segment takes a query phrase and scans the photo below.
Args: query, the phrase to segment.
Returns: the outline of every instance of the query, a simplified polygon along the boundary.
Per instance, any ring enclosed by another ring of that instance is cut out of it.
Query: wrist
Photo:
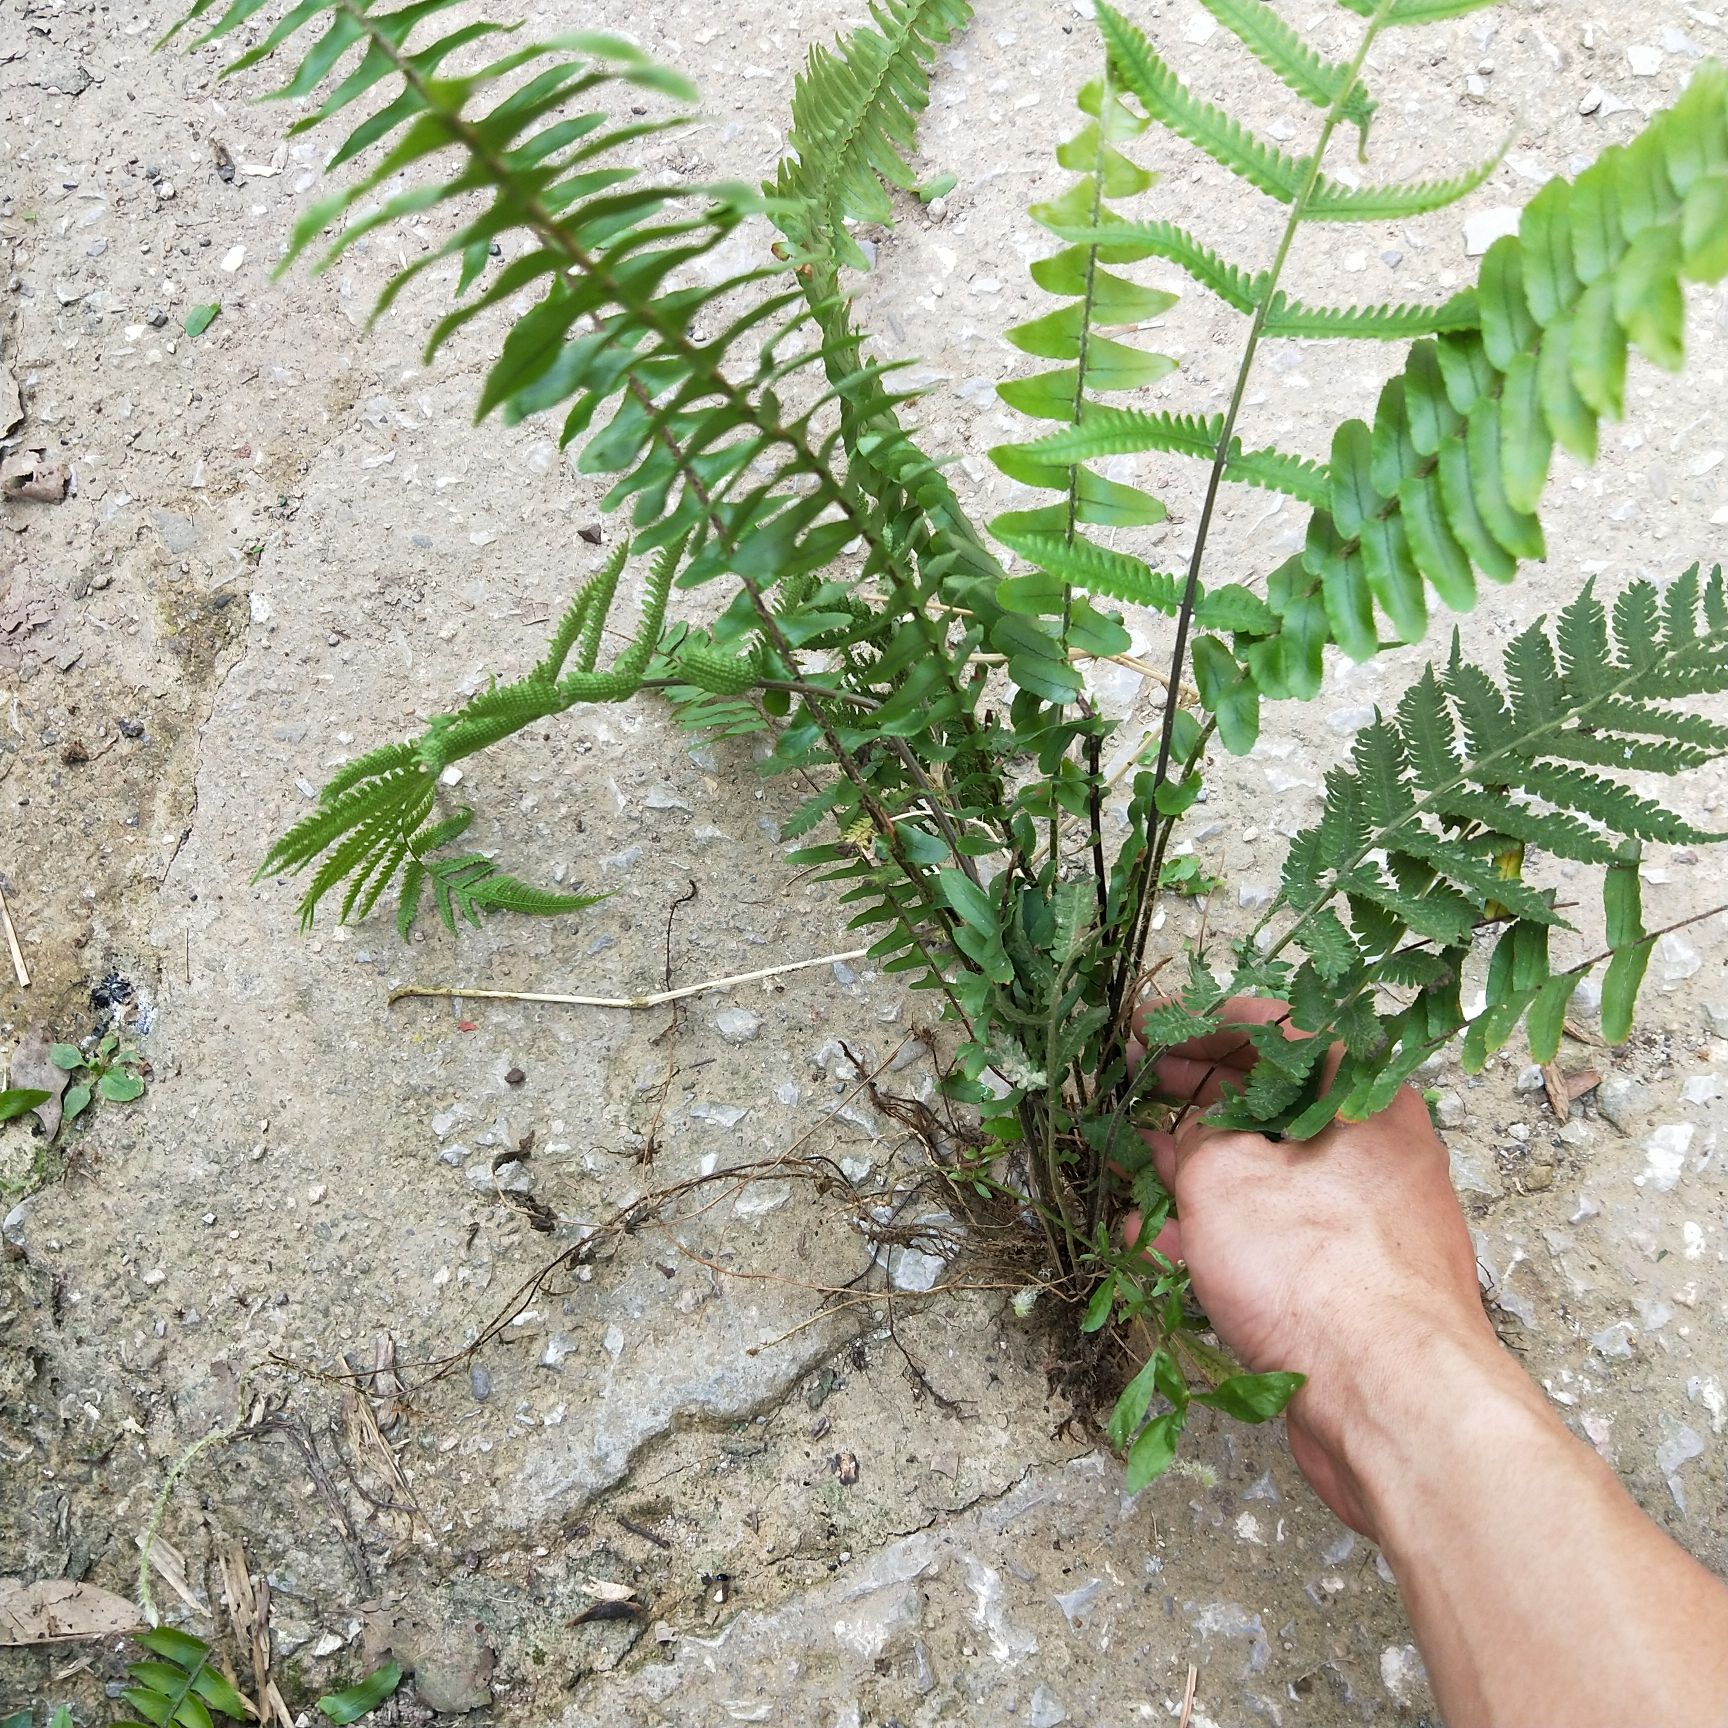
[[[1359,1520],[1384,1548],[1396,1549],[1400,1522],[1421,1500],[1411,1493],[1417,1477],[1437,1464],[1445,1469],[1468,1448],[1509,1444],[1507,1437],[1558,1421],[1539,1390],[1500,1343],[1485,1318],[1412,1314],[1395,1321],[1381,1313],[1372,1343],[1336,1354],[1331,1365],[1312,1373],[1291,1413],[1358,1511]]]

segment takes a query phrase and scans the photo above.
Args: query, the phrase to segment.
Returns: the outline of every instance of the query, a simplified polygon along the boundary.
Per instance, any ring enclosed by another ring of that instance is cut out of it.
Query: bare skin
[[[1293,1369],[1309,1376],[1287,1412],[1292,1454],[1317,1493],[1342,1519],[1380,1544],[1397,1578],[1438,1700],[1450,1728],[1633,1728],[1721,1728],[1728,1723],[1728,1589],[1646,1518],[1599,1456],[1573,1436],[1494,1334],[1480,1302],[1473,1247],[1449,1178],[1448,1159],[1419,1096],[1407,1087],[1390,1109],[1365,1124],[1337,1124],[1304,1145],[1190,1124],[1176,1135],[1149,1136],[1160,1173],[1176,1195],[1180,1219],[1159,1237],[1159,1249],[1187,1261],[1197,1294],[1220,1336],[1250,1370]],[[1156,1071],[1163,1096],[1208,1106],[1254,1059],[1239,1033],[1225,1030],[1164,1056]],[[1284,1005],[1243,998],[1228,1005],[1235,1024],[1281,1019]]]

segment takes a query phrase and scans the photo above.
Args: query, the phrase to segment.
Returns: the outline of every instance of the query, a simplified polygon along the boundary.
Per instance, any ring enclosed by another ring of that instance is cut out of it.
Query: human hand
[[[1349,1524],[1372,1535],[1369,1513],[1348,1464],[1344,1441],[1354,1414],[1383,1393],[1392,1376],[1414,1372],[1436,1342],[1498,1349],[1480,1302],[1473,1245],[1450,1182],[1448,1158],[1418,1093],[1406,1086],[1388,1109],[1363,1124],[1335,1123],[1306,1143],[1207,1127],[1197,1118],[1252,1066],[1256,1052],[1238,1027],[1281,1021],[1289,1012],[1283,1003],[1238,997],[1225,1005],[1226,1024],[1215,1033],[1164,1053],[1156,1062],[1157,1091],[1167,1100],[1196,1105],[1196,1114],[1174,1133],[1146,1134],[1160,1177],[1176,1198],[1177,1219],[1154,1243],[1160,1252],[1187,1262],[1196,1294],[1222,1339],[1251,1371],[1295,1370],[1309,1377],[1287,1411],[1292,1454],[1323,1500]],[[1328,1057],[1327,1083],[1338,1065],[1336,1053]]]

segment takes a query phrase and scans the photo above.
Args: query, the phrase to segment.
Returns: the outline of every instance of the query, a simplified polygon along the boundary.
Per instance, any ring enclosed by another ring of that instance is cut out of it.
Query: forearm
[[[1570,1434],[1515,1362],[1486,1333],[1480,1338],[1429,1338],[1387,1374],[1338,1431],[1342,1460],[1396,1575],[1449,1728],[1507,1728],[1564,1722],[1568,1728],[1624,1728],[1639,1722],[1674,1728],[1728,1723],[1728,1590],[1645,1517],[1602,1460]]]

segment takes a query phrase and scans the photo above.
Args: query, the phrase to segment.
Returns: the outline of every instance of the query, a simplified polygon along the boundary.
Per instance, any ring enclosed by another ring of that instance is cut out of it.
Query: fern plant
[[[130,1683],[120,1694],[138,1715],[119,1724],[117,1728],[212,1728],[215,1716],[242,1721],[254,1713],[228,1678],[213,1664],[211,1647],[198,1637],[170,1626],[159,1626],[139,1635],[136,1641],[151,1654],[128,1667]]]
[[[380,308],[428,268],[456,275],[458,300],[427,348],[531,291],[481,389],[479,414],[552,415],[625,526],[611,556],[579,589],[536,669],[348,765],[264,860],[263,874],[307,872],[302,912],[364,916],[395,888],[405,937],[428,890],[445,921],[590,903],[531,889],[481,855],[445,856],[469,818],[437,810],[446,767],[575,705],[662,694],[695,729],[770,734],[769,768],[816,784],[791,822],[796,861],[832,881],[883,968],[939,995],[961,1031],[951,1090],[980,1107],[987,1144],[950,1176],[1016,1206],[1043,1240],[1044,1277],[1083,1305],[1086,1332],[1143,1320],[1153,1344],[1109,1424],[1136,1487],[1168,1464],[1192,1401],[1258,1420],[1283,1407],[1294,1378],[1238,1375],[1200,1341],[1183,1271],[1115,1238],[1115,1215],[1131,1197],[1148,1242],[1170,1209],[1132,1129],[1158,1113],[1129,1059],[1216,1028],[1230,991],[1277,996],[1306,1040],[1253,1030],[1258,1061],[1217,1119],[1298,1136],[1376,1112],[1420,1062],[1455,1039],[1478,1067],[1524,1024],[1534,1053],[1551,1057],[1579,980],[1604,965],[1603,1031],[1624,1037],[1653,940],[1639,900],[1640,845],[1711,839],[1623,778],[1693,769],[1728,754],[1728,728],[1685,705],[1728,688],[1728,604],[1720,571],[1578,599],[1512,642],[1499,676],[1465,661],[1455,639],[1329,775],[1321,820],[1291,844],[1276,901],[1228,951],[1151,951],[1173,835],[1202,792],[1208,748],[1251,748],[1264,702],[1315,697],[1329,643],[1357,661],[1426,636],[1435,608],[1460,612],[1544,552],[1541,501],[1555,446],[1593,460],[1602,420],[1623,414],[1629,349],[1671,369],[1683,362],[1684,284],[1728,276],[1728,75],[1711,63],[1633,143],[1542,189],[1465,290],[1436,305],[1323,306],[1295,297],[1283,279],[1304,227],[1423,216],[1465,197],[1498,160],[1417,184],[1349,184],[1326,167],[1341,128],[1365,151],[1378,107],[1363,74],[1381,32],[1464,17],[1492,0],[1338,0],[1363,21],[1347,61],[1320,55],[1263,0],[1203,2],[1315,118],[1312,148],[1293,155],[1196,97],[1129,16],[1099,0],[1100,70],[1056,159],[1071,181],[1030,214],[1058,243],[1031,271],[1052,309],[1006,334],[1043,368],[1002,383],[1002,399],[1040,424],[992,457],[1035,500],[979,530],[908,422],[912,399],[854,319],[848,275],[866,261],[852,227],[892,218],[937,54],[969,21],[965,0],[872,0],[870,23],[812,54],[793,91],[788,155],[766,187],[668,185],[644,171],[643,152],[689,117],[690,88],[628,43],[594,33],[507,47],[490,21],[423,38],[452,1],[303,0],[232,62],[234,72],[280,52],[294,61],[279,96],[319,102],[294,129],[347,119],[330,168],[375,162],[301,219],[291,257],[336,231],[326,262],[380,226],[447,207],[448,239],[393,277]],[[1314,337],[1402,343],[1403,366],[1319,462],[1244,437],[1250,377],[1267,341]],[[1131,272],[1156,257],[1244,318],[1241,360],[1223,413],[1166,411],[1146,398],[1175,368],[1136,334],[1172,302]],[[1269,261],[1234,261],[1158,212],[1152,138],[1200,151],[1283,212]],[[1104,749],[1119,730],[1089,695],[1084,663],[1128,651],[1122,605],[1167,618],[1169,673],[1160,721],[1107,777]],[[1225,485],[1270,488],[1308,509],[1303,551],[1273,568],[1210,573],[1211,531]],[[1167,506],[1100,465],[1142,454],[1196,462],[1201,502],[1186,568],[1159,570],[1131,549]],[[1541,856],[1600,869],[1608,945],[1585,963],[1558,966],[1548,945],[1567,924]],[[707,281],[690,267],[763,218],[780,236],[760,266]],[[265,0],[196,1],[203,42],[251,31]],[[723,604],[710,624],[676,616],[675,596],[720,582]],[[626,593],[636,613],[624,650],[602,665],[602,638]],[[1480,957],[1487,1006],[1468,1015],[1462,986]],[[490,244],[508,232],[512,260],[488,276]],[[1128,822],[1119,844],[1105,812],[1122,795]],[[1346,1052],[1330,1084],[1319,1057],[1334,1042]]]

